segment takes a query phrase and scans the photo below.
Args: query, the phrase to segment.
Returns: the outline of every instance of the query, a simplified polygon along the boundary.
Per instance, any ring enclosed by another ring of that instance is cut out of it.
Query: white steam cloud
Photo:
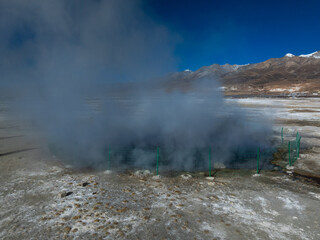
[[[142,2],[133,0],[83,1],[45,1],[31,0],[27,1],[3,0],[0,4],[0,52],[1,94],[5,93],[16,100],[17,111],[24,113],[34,121],[46,137],[52,151],[74,165],[82,167],[105,167],[108,157],[108,150],[112,150],[112,164],[119,167],[130,165],[141,167],[155,166],[155,148],[160,146],[162,163],[169,169],[192,169],[197,165],[203,168],[206,151],[211,146],[215,159],[232,165],[238,152],[269,146],[270,128],[266,125],[251,121],[241,109],[236,109],[225,104],[214,78],[203,80],[188,93],[176,91],[168,92],[160,88],[161,84],[154,84],[157,78],[175,70],[176,62],[173,52],[178,39],[166,27],[156,22],[145,13]]]

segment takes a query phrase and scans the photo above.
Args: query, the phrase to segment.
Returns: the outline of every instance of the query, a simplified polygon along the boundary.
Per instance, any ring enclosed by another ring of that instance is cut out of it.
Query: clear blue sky
[[[65,60],[69,56],[86,62],[85,66],[94,66],[90,70],[99,72],[93,68],[98,65],[99,60],[105,64],[108,71],[112,69],[121,73],[125,72],[133,79],[132,73],[138,76],[136,69],[143,69],[140,75],[147,76],[145,69],[149,69],[150,74],[160,75],[168,71],[181,71],[185,69],[195,70],[215,63],[222,64],[243,64],[261,62],[271,58],[283,57],[288,52],[296,55],[305,54],[320,50],[320,0],[201,0],[122,0],[106,1],[102,0],[74,1],[56,0],[53,5],[47,1],[32,1],[26,5],[24,1],[0,1],[0,39],[0,72],[16,72],[16,69],[29,68],[51,61],[61,63],[61,55]],[[170,36],[158,37],[157,33],[162,26],[166,27]],[[121,59],[121,64],[115,63],[115,59]],[[79,44],[78,35],[83,37]],[[92,37],[89,42],[86,34]],[[140,16],[141,6],[144,13]],[[126,48],[131,45],[140,47]],[[74,49],[68,52],[62,49]],[[48,57],[44,60],[39,58],[44,56]],[[53,60],[55,56],[60,60]],[[141,41],[133,41],[141,38]],[[78,60],[73,64],[79,64]],[[138,26],[139,31],[135,32]],[[109,14],[109,9],[113,14]],[[63,52],[58,54],[58,50]]]
[[[145,0],[145,7],[149,14],[156,20],[164,24],[180,36],[180,41],[176,48],[175,53],[179,60],[180,71],[187,68],[195,70],[205,65],[210,65],[214,63],[223,64],[227,63],[234,64],[241,64],[261,62],[273,57],[281,57],[289,52],[297,55],[320,50],[320,0],[272,0],[256,1],[244,0],[176,0]]]

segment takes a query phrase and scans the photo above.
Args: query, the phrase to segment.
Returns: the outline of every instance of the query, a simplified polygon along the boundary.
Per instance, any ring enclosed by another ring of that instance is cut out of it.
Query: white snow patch
[[[233,65],[233,69],[236,70],[237,70],[242,67],[250,65],[249,64],[248,62],[247,64],[239,65],[235,65],[237,64]]]
[[[316,52],[315,52],[308,54],[304,54],[300,55],[300,57],[311,58],[315,58],[320,59],[320,53]]]
[[[292,53],[288,53],[284,56],[289,57],[294,57],[296,55],[290,54]]]

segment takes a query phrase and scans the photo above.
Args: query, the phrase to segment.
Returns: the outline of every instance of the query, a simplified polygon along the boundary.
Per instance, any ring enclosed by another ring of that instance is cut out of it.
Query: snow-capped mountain
[[[292,53],[288,53],[284,56],[287,57],[294,57],[296,55],[290,54]]]
[[[318,52],[314,52],[310,54],[300,55],[300,57],[311,58],[316,58],[320,59],[320,51],[316,51]]]
[[[284,56],[286,57],[296,57],[311,58],[315,58],[320,59],[320,51],[318,51],[308,54],[302,54],[298,56],[292,55],[294,54],[288,53]]]
[[[216,78],[221,82],[226,95],[243,94],[248,95],[252,94],[259,95],[272,95],[299,92],[299,93],[315,95],[320,94],[320,51],[318,51],[313,53],[296,56],[290,53],[281,58],[272,58],[263,62],[254,64],[238,65],[223,64],[225,65],[214,64],[210,66],[205,66],[193,72],[191,71],[184,71],[183,74],[174,74],[175,78],[170,78],[167,83],[171,86],[168,88],[180,88],[181,85],[184,88],[192,88],[192,85],[203,78]]]

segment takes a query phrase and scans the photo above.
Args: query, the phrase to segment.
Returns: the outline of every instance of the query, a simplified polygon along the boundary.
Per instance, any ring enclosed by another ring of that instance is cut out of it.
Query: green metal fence
[[[296,136],[294,140],[293,141],[291,136],[290,138],[292,139],[286,141],[284,140],[283,133],[283,129],[282,127],[281,134],[281,140],[282,144],[281,145],[282,149],[286,144],[287,148],[287,153],[283,160],[287,162],[289,166],[293,166],[299,157],[300,153],[300,147],[301,137],[298,131],[296,134]]]
[[[287,137],[284,136],[284,128],[281,128],[281,142],[278,146],[271,148],[262,148],[259,146],[243,149],[240,148],[233,152],[234,159],[239,162],[239,164],[247,163],[248,168],[256,168],[257,175],[262,169],[266,169],[266,165],[273,157],[274,153],[281,149],[284,155],[283,161],[287,162],[290,167],[296,162],[299,157],[300,151],[300,146],[301,136],[297,131],[295,140],[286,140]],[[135,156],[136,152],[134,147],[122,148],[116,148],[112,149],[108,146],[106,152],[107,163],[106,166],[108,170],[115,168],[120,165],[127,165],[129,166],[136,161]],[[207,147],[209,148],[193,149],[194,168],[195,170],[199,169],[207,171],[211,178],[215,160],[215,154],[216,150],[212,147]],[[139,148],[139,151],[148,158],[148,162],[153,162],[156,175],[170,163],[167,156],[168,154],[164,149],[159,146],[151,146],[143,148]]]

